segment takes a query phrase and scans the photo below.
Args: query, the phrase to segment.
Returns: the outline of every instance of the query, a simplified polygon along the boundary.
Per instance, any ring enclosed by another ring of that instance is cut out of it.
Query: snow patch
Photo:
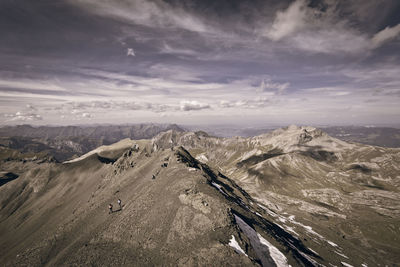
[[[268,246],[270,254],[270,255],[278,267],[279,266],[288,266],[287,258],[274,246],[260,235],[258,232],[257,235],[261,243],[267,246]]]
[[[221,190],[222,186],[221,186],[214,182],[212,182],[212,185],[218,189]]]
[[[341,262],[342,265],[348,267],[354,267],[354,266],[349,264],[345,262]]]
[[[266,207],[260,204],[257,204],[257,205],[267,212],[270,216],[275,217],[279,216],[278,215]]]
[[[226,193],[222,190],[222,186],[217,184],[218,183],[212,182],[210,183],[216,188],[224,195],[226,195]]]
[[[320,264],[316,261],[306,254],[302,252],[296,248],[297,252],[299,253],[305,258],[313,264],[313,266],[320,266]]]
[[[208,158],[206,157],[204,153],[200,154],[195,158],[198,160],[203,163],[207,163],[208,162]]]
[[[313,230],[311,226],[308,226],[294,220],[296,216],[292,215],[288,217],[289,221],[294,224],[297,225],[301,226],[302,227],[308,232],[320,238],[320,239],[324,239],[324,237]]]
[[[338,245],[331,241],[327,240],[327,244],[328,242],[331,246],[335,247],[338,247]]]
[[[300,235],[293,229],[295,228],[285,225],[284,229],[288,230],[287,231],[292,233],[298,236]]]
[[[241,253],[247,256],[247,255],[244,251],[240,246],[236,240],[233,234],[232,237],[230,240],[229,245],[234,248],[236,252],[240,254]]]
[[[319,254],[315,251],[310,248],[307,248],[315,254],[319,256]]]
[[[236,215],[234,214],[235,220],[239,227],[243,232],[249,239],[252,246],[257,256],[260,260],[263,266],[269,266],[274,263],[279,267],[286,267],[290,266],[287,261],[287,259],[279,250],[266,240],[244,221]],[[272,257],[273,262],[270,261]]]
[[[334,251],[335,253],[347,259],[349,259],[349,257],[343,254],[336,251]]]
[[[279,221],[283,222],[281,223],[286,223],[287,220],[283,217],[279,217]]]

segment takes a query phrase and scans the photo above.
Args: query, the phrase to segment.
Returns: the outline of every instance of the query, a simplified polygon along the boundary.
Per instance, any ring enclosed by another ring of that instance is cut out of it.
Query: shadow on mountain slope
[[[11,172],[2,172],[4,173],[0,173],[0,186],[4,185],[5,184],[18,178],[20,176]]]
[[[268,159],[279,156],[284,154],[282,150],[278,149],[274,149],[272,150],[267,152],[260,155],[254,155],[249,157],[249,158],[242,160],[237,163],[236,164],[237,167],[241,168],[241,167],[254,165]]]

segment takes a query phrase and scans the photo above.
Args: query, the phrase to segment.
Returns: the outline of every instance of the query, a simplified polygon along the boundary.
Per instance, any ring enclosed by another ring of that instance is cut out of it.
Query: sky
[[[275,124],[326,125],[400,125],[400,0],[275,0],[163,0],[0,0],[0,125],[24,124],[43,125],[154,123],[201,124],[229,124],[255,126]]]

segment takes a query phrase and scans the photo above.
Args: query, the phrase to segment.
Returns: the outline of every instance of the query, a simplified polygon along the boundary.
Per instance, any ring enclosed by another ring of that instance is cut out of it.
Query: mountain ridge
[[[177,131],[185,131],[175,124],[136,124],[138,125],[122,126],[64,126],[54,127],[43,126],[35,127],[28,125],[12,126],[0,127],[0,148],[5,148],[25,153],[43,153],[53,157],[59,161],[69,160],[80,156],[103,145],[109,145],[125,138],[138,139],[143,139],[150,138],[161,132],[169,129],[173,129]]]

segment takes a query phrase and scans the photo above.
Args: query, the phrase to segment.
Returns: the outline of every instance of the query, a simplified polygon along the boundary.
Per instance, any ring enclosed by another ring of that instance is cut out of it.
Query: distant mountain
[[[0,146],[23,153],[37,153],[41,152],[52,156],[58,160],[63,161],[72,157],[76,157],[88,152],[102,145],[108,145],[125,138],[136,139],[146,139],[151,138],[161,132],[168,130],[183,131],[183,129],[174,124],[137,124],[139,125],[121,126],[65,126],[53,127],[45,126],[35,127],[28,125],[12,126],[8,126],[0,128]]]
[[[42,126],[36,127],[28,125],[6,126],[0,128],[0,136],[7,137],[14,137],[16,136],[21,137],[38,138],[43,140],[50,139],[58,139],[84,136],[89,138],[98,139],[104,139],[104,142],[116,142],[124,138],[137,139],[143,139],[150,138],[162,131],[171,130],[182,131],[184,130],[175,124],[135,124],[137,125],[120,126],[122,125],[94,126]]]
[[[373,145],[385,147],[400,147],[400,129],[395,128],[383,127],[374,127],[352,126],[343,126],[339,127],[331,127],[323,128],[323,130],[332,136],[345,141],[351,142],[355,142]]]
[[[252,137],[267,133],[280,127],[244,127],[240,126],[218,125],[211,126],[199,125],[198,126],[192,125],[189,126],[185,126],[188,130],[193,131],[197,131],[201,130],[206,132],[213,136],[222,137],[233,137],[237,136],[244,137]]]
[[[348,142],[354,142],[385,147],[400,147],[400,129],[397,128],[383,127],[348,126],[333,126],[327,127],[319,127],[331,136]],[[192,131],[203,130],[214,136],[223,137],[232,137],[236,136],[245,137],[252,137],[267,133],[280,127],[253,127],[225,126],[221,125],[219,126],[187,126]]]
[[[400,150],[346,142],[330,136],[324,131],[311,127],[291,126],[253,137],[218,138],[203,132],[185,132],[173,130],[162,132],[150,139],[134,140],[126,139],[111,145],[99,147],[73,160],[62,163],[33,159],[24,161],[11,159],[1,162],[2,185],[0,189],[0,262],[3,266],[73,265],[139,266],[158,265],[190,266],[195,265],[218,266],[395,266],[400,261],[399,232],[400,212],[400,178],[399,174]],[[108,206],[114,204],[114,212],[108,215]],[[122,210],[115,201],[119,198],[123,201]]]

